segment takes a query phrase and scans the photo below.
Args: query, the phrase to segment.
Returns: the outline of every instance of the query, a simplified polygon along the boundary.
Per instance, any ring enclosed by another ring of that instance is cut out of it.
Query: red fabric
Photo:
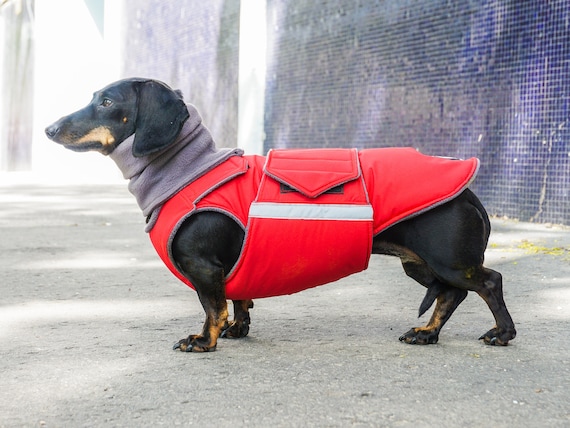
[[[439,205],[453,198],[466,189],[475,177],[479,167],[479,161],[476,157],[465,160],[451,159],[424,155],[411,148],[387,148],[383,149],[367,149],[359,152],[360,164],[374,211],[374,235],[403,220]]]
[[[412,149],[387,148],[358,151],[351,149],[333,149],[272,151],[264,169],[265,158],[257,156],[233,157],[186,187],[163,205],[156,224],[150,233],[151,240],[162,260],[175,275],[192,288],[192,284],[174,267],[170,255],[171,239],[181,221],[196,212],[204,210],[214,210],[226,213],[246,227],[246,240],[236,267],[226,278],[226,298],[234,300],[249,299],[288,294],[336,280],[353,273],[366,269],[371,250],[372,237],[391,225],[452,199],[468,186],[478,168],[478,160],[474,158],[464,161],[425,156]],[[315,204],[327,206],[373,207],[373,220],[352,220],[292,219],[247,217],[252,203],[257,204]],[[326,192],[337,185],[342,185],[341,193]],[[303,176],[310,178],[303,183]]]
[[[314,150],[270,151],[264,170],[280,180],[264,175],[254,204],[279,204],[285,207],[309,204],[316,204],[324,208],[333,218],[308,219],[294,213],[292,218],[268,218],[250,214],[245,243],[240,259],[226,282],[226,294],[233,299],[247,299],[290,294],[312,287],[334,281],[367,268],[372,246],[372,209],[368,219],[350,220],[336,217],[334,210],[340,205],[369,207],[366,189],[361,178],[356,150],[322,149]],[[342,193],[325,193],[343,183]],[[302,181],[303,170],[308,171],[306,183]],[[283,190],[282,184],[301,191]],[[278,212],[288,216],[286,209]]]
[[[358,151],[354,149],[322,149],[310,150],[272,150],[267,159],[264,170],[267,175],[282,183],[290,186],[307,197],[314,198],[331,188],[353,180],[360,176],[360,169],[358,163]]]

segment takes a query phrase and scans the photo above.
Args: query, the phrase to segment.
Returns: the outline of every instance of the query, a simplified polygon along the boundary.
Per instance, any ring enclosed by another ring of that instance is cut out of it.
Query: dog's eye
[[[111,106],[113,102],[109,99],[106,98],[102,100],[101,104],[103,107],[107,107]]]

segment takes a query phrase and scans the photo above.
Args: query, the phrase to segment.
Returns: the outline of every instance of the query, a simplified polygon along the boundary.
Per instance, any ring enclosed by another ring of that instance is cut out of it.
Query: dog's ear
[[[175,92],[167,86],[157,81],[147,81],[141,83],[138,88],[138,109],[135,124],[135,135],[132,148],[134,157],[142,157],[159,151],[174,142],[189,114],[180,92]]]

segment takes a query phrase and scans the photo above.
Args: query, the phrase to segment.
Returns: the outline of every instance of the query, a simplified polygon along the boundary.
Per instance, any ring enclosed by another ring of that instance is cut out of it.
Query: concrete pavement
[[[437,345],[413,346],[400,343],[397,337],[411,327],[425,323],[430,311],[418,321],[415,316],[425,290],[405,276],[397,259],[374,256],[367,271],[328,285],[294,295],[256,301],[249,338],[241,340],[220,340],[217,353],[189,354],[172,351],[172,343],[200,329],[204,315],[195,293],[177,281],[161,264],[143,230],[144,220],[124,184],[75,186],[3,183],[0,190],[0,427],[128,427],[133,426],[306,427],[565,427],[570,425],[570,229],[496,219],[486,263],[504,275],[505,298],[517,326],[518,336],[509,347],[488,347],[476,339],[493,325],[492,315],[480,297],[470,294],[447,324]]]

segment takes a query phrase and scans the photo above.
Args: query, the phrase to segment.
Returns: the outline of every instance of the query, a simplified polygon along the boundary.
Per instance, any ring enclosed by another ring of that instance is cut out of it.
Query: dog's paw
[[[399,340],[408,344],[420,344],[418,345],[436,344],[438,341],[439,331],[427,330],[420,328],[412,328],[406,333],[399,337]]]
[[[200,335],[190,335],[188,338],[182,339],[173,345],[173,350],[179,350],[182,352],[212,352],[216,350],[216,343],[212,346],[209,342],[207,343],[204,337]]]
[[[242,322],[234,321],[227,326],[221,333],[220,337],[233,339],[242,338],[247,336],[249,331],[249,322]]]
[[[504,330],[496,327],[479,337],[479,340],[483,340],[485,344],[493,346],[506,346],[510,340],[514,339],[516,335],[516,331],[514,329],[508,330]]]

